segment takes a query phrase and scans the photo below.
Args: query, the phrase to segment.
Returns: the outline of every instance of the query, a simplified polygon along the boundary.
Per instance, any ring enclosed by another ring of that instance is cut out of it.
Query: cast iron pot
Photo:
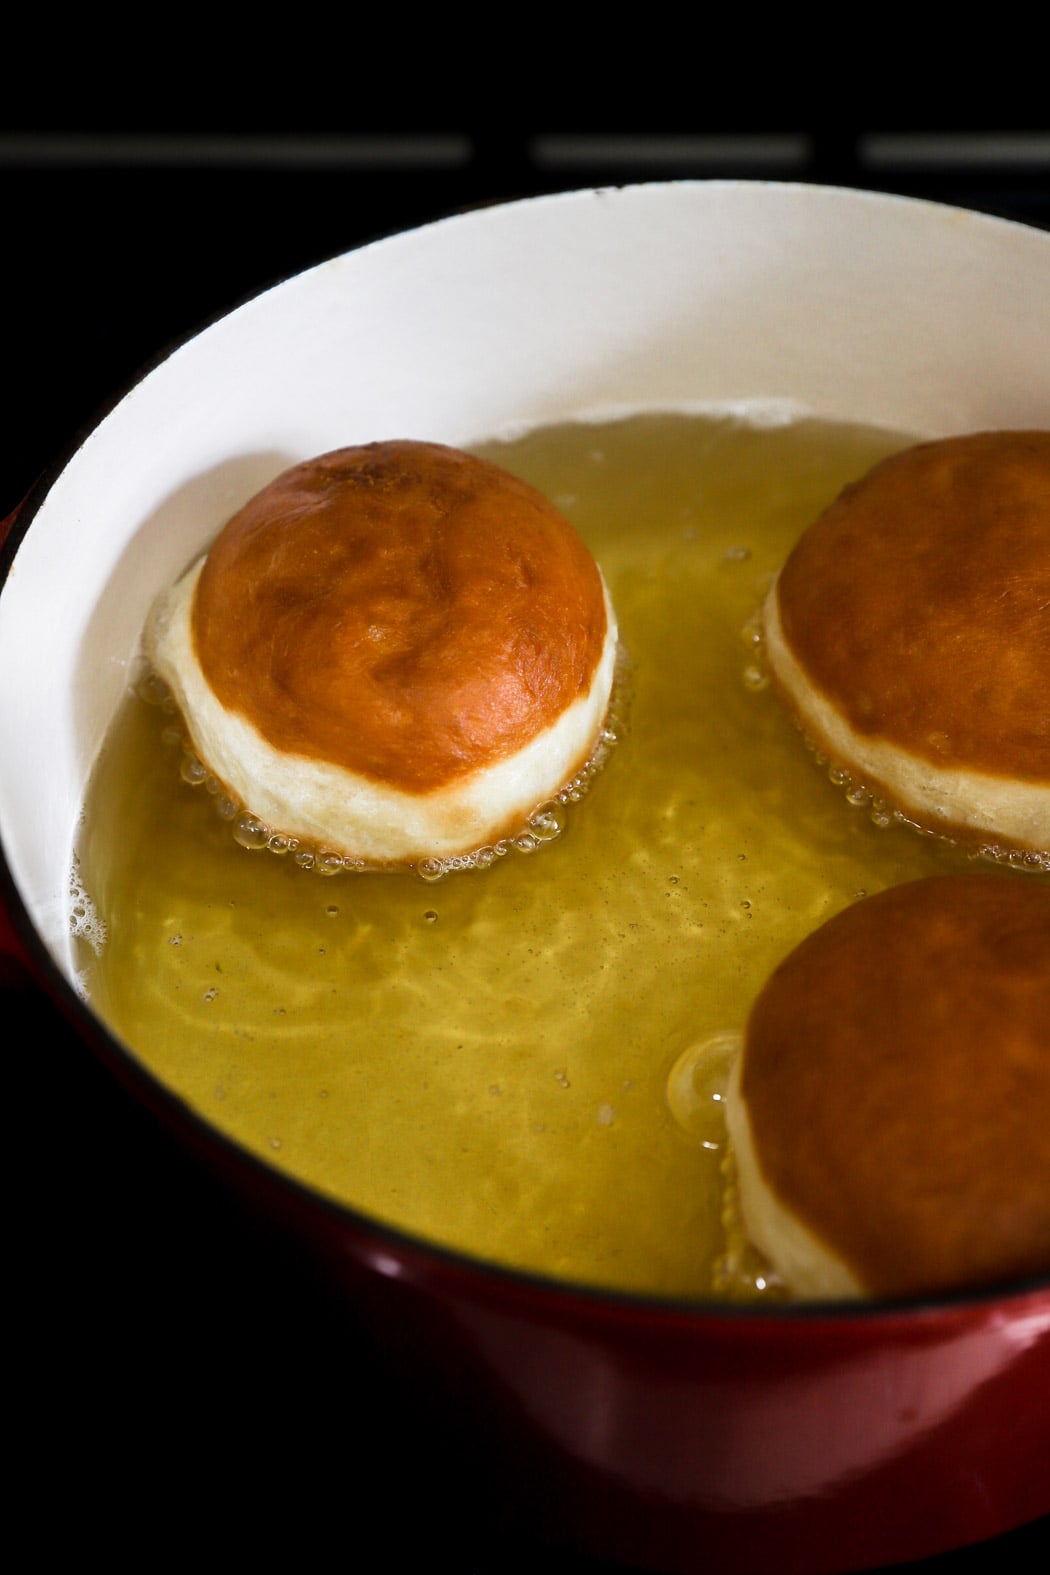
[[[637,409],[722,407],[769,399],[809,413],[935,436],[987,427],[1050,426],[1050,235],[955,209],[843,190],[743,183],[684,183],[584,192],[490,208],[386,239],[311,269],[245,304],[176,350],[127,393],[9,523],[0,609],[0,826],[9,951],[16,948],[105,1066],[227,1182],[311,1247],[340,1282],[355,1313],[391,1333],[421,1374],[454,1374],[459,1403],[521,1486],[521,1517],[541,1520],[552,1547],[668,1572],[832,1571],[915,1559],[994,1535],[1050,1511],[1050,1282],[913,1304],[741,1311],[593,1293],[487,1267],[407,1238],[309,1193],[234,1147],[157,1084],[75,991],[67,912],[71,846],[87,773],[124,690],[151,599],[214,534],[233,506],[289,462],[329,448],[395,435],[469,444],[513,428]]]

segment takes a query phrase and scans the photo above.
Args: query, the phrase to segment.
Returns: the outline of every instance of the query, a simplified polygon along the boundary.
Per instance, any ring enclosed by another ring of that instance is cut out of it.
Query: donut
[[[796,1298],[908,1298],[1050,1275],[1050,883],[990,871],[924,878],[859,900],[816,929],[772,972],[753,1004],[727,1090],[725,1113],[745,1231]]]
[[[343,448],[290,467],[255,495],[230,519],[209,549],[156,604],[146,627],[145,652],[182,714],[195,753],[226,795],[273,832],[365,868],[400,869],[462,856],[524,829],[533,813],[588,767],[601,738],[614,683],[618,642],[615,616],[598,565],[569,522],[538,491],[496,465],[440,443],[393,440]]]
[[[1007,856],[1016,852],[1035,868],[1050,869],[1050,431],[989,431],[918,444],[885,459],[843,491],[799,539],[768,593],[762,615],[763,644],[772,681],[808,739],[848,785],[923,830]]]

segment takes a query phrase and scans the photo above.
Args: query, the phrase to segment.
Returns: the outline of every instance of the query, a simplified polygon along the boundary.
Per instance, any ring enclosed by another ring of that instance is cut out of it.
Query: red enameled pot
[[[86,775],[120,698],[150,600],[222,523],[232,496],[245,496],[290,461],[344,444],[400,434],[466,445],[512,428],[624,410],[723,407],[770,399],[804,412],[935,435],[994,426],[1050,426],[1050,236],[1015,224],[924,203],[827,188],[714,182],[589,191],[490,208],[381,241],[315,268],[248,302],[179,348],[133,387],[9,524],[0,607],[0,801],[7,956],[19,955],[115,1077],[227,1182],[317,1252],[355,1310],[399,1347],[409,1370],[454,1387],[459,1409],[521,1488],[519,1510],[552,1544],[579,1554],[667,1572],[837,1571],[911,1560],[979,1540],[1050,1512],[1050,1281],[919,1305],[737,1310],[590,1293],[481,1266],[399,1235],[321,1200],[237,1149],[157,1084],[76,993],[67,916],[70,853]]]

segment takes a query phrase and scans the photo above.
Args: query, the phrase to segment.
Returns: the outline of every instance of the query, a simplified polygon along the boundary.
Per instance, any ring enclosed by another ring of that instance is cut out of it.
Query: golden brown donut
[[[563,516],[535,489],[493,464],[440,444],[392,440],[334,451],[290,468],[257,494],[229,521],[207,554],[158,605],[147,629],[147,654],[174,694],[201,760],[229,794],[273,830],[377,867],[404,867],[427,858],[457,856],[522,829],[536,806],[556,795],[593,754],[609,704],[616,656],[616,624],[600,573],[591,554]]]
[[[767,598],[763,616],[765,648],[774,681],[809,739],[850,781],[924,829],[998,850],[1027,850],[1034,866],[1050,868],[1050,431],[990,431],[921,444],[889,457],[844,491],[798,541]]]
[[[748,1233],[797,1297],[907,1297],[1050,1274],[1050,883],[990,872],[930,878],[894,887],[846,908],[805,939],[771,975],[752,1008],[727,1099],[727,1119],[737,1167],[740,1204]]]

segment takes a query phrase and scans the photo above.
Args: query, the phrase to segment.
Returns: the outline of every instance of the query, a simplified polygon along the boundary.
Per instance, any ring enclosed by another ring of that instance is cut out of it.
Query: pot
[[[348,1311],[395,1349],[409,1379],[454,1396],[458,1418],[515,1487],[503,1512],[547,1548],[665,1572],[833,1571],[913,1560],[997,1534],[1050,1511],[1050,1281],[914,1304],[748,1310],[595,1292],[490,1267],[385,1228],[286,1179],[209,1127],[154,1078],[79,995],[67,917],[71,851],[87,775],[125,690],[148,607],[246,495],[294,459],[346,444],[407,435],[467,446],[504,430],[628,410],[720,407],[767,399],[819,415],[928,435],[1050,424],[1050,235],[935,204],[826,188],[713,181],[594,190],[497,206],[394,236],[317,266],[246,303],[175,350],[139,381],[28,499],[8,531],[0,612],[3,891],[11,928],[7,938],[110,1073],[229,1188],[287,1231],[338,1286]]]

